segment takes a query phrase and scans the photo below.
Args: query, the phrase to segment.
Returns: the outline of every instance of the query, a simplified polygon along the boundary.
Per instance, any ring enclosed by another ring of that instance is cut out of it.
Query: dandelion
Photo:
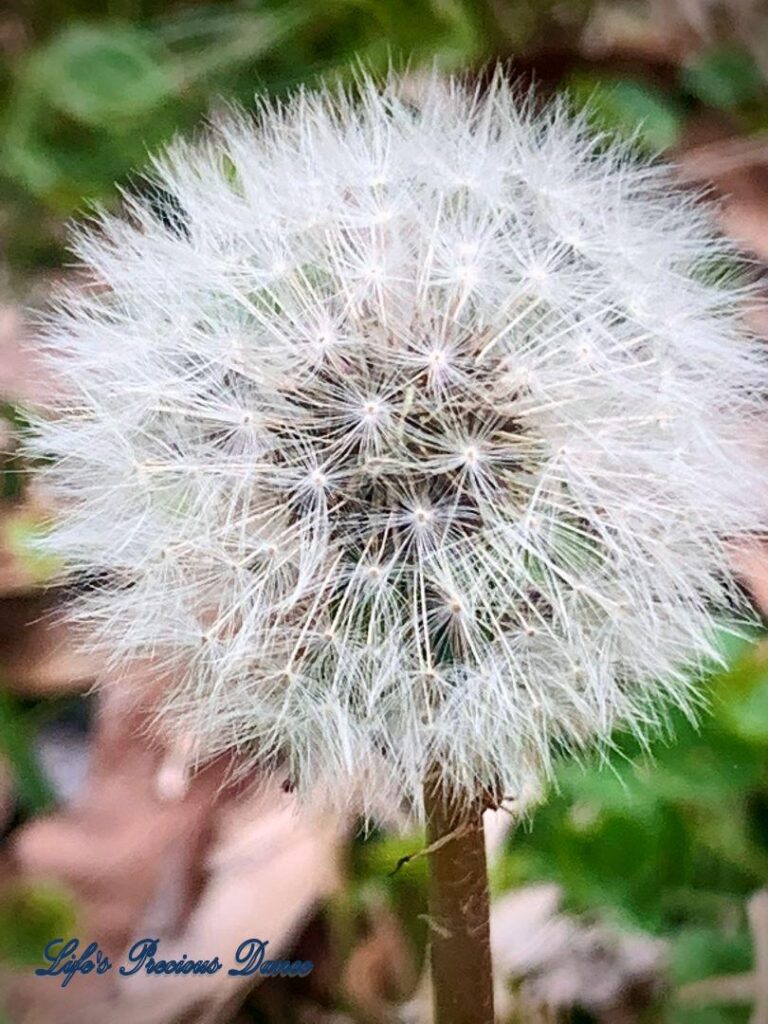
[[[396,76],[380,90],[363,75],[355,92],[300,92],[283,105],[262,104],[255,121],[233,115],[203,141],[176,144],[154,163],[158,199],[126,198],[126,215],[80,231],[75,248],[99,287],[64,293],[46,331],[49,359],[65,384],[58,407],[39,421],[33,448],[50,459],[44,473],[61,509],[48,543],[73,569],[104,578],[75,608],[91,646],[106,652],[112,677],[137,658],[149,659],[166,681],[162,713],[194,746],[198,760],[235,747],[245,761],[280,767],[292,784],[368,813],[405,805],[436,828],[459,823],[455,840],[482,874],[476,839],[462,826],[486,806],[547,776],[555,755],[608,743],[618,725],[646,736],[671,704],[692,708],[691,669],[716,654],[712,631],[718,610],[743,611],[729,556],[729,543],[764,526],[766,487],[753,438],[768,382],[765,357],[739,320],[744,290],[712,270],[734,254],[714,229],[711,209],[673,187],[668,169],[637,160],[629,148],[595,136],[559,102],[540,109],[497,76],[483,92],[428,76],[406,100]],[[481,1020],[455,1004],[445,1021]]]

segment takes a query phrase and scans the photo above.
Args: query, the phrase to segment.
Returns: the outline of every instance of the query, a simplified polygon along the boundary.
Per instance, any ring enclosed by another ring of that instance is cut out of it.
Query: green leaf
[[[575,106],[586,110],[597,125],[615,135],[632,140],[644,150],[655,152],[674,146],[680,137],[682,118],[680,109],[671,97],[661,90],[649,84],[629,79],[608,79],[589,74],[580,73],[572,76],[567,82],[567,89]]]
[[[38,762],[34,747],[34,728],[30,723],[19,699],[0,689],[0,751],[7,759],[13,773],[15,787],[19,802],[28,813],[35,814],[50,808],[54,801],[54,797],[47,780]]]
[[[768,644],[764,641],[755,645],[737,661],[730,672],[718,680],[715,689],[718,717],[723,726],[735,735],[751,743],[768,744]]]
[[[16,884],[0,893],[0,959],[17,967],[28,967],[41,964],[43,948],[54,938],[70,936],[75,929],[75,913],[72,899],[66,891],[51,884],[42,885]]]
[[[688,92],[705,104],[719,109],[732,110],[749,103],[760,97],[765,87],[761,71],[752,57],[745,49],[732,45],[721,45],[705,51],[681,71],[681,83]]]
[[[163,102],[174,89],[170,74],[157,60],[149,43],[140,32],[129,27],[114,24],[109,26],[77,25],[66,29],[35,57],[32,70],[38,85],[56,108],[85,125],[109,127],[114,119],[136,119]]]
[[[719,975],[732,975],[750,971],[753,961],[752,939],[742,920],[739,930],[725,935],[720,930],[692,927],[680,929],[670,940],[669,966],[673,981],[677,984],[684,984]]]

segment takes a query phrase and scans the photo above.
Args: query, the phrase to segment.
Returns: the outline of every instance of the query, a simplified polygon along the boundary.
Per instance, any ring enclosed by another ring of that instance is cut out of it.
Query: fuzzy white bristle
[[[234,747],[247,762],[280,764],[304,792],[317,783],[337,802],[359,802],[364,811],[404,802],[421,814],[423,775],[436,762],[455,797],[470,800],[479,788],[515,794],[549,771],[554,750],[580,751],[607,741],[618,725],[646,734],[671,704],[691,705],[690,667],[711,656],[715,612],[737,600],[726,541],[764,526],[766,478],[746,444],[763,412],[767,361],[738,318],[743,291],[705,276],[729,252],[706,206],[672,187],[668,169],[636,160],[629,148],[595,138],[557,102],[539,110],[497,76],[482,92],[431,75],[405,101],[396,75],[381,90],[361,75],[355,96],[339,91],[301,92],[283,106],[263,105],[255,122],[235,115],[204,141],[175,144],[154,166],[166,217],[147,199],[128,198],[126,215],[80,231],[76,249],[99,287],[66,293],[46,330],[49,359],[65,382],[57,408],[39,419],[31,451],[50,457],[44,472],[61,512],[47,543],[74,571],[97,572],[107,581],[82,598],[76,612],[116,677],[134,659],[148,659],[166,681],[163,712],[203,758]]]

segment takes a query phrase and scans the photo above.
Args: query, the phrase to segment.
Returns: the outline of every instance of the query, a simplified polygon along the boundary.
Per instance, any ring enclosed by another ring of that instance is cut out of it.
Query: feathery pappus
[[[57,501],[58,517],[45,543],[74,571],[107,574],[74,608],[90,646],[106,652],[111,674],[148,657],[168,679],[161,711],[169,726],[192,738],[197,759],[233,748],[253,763],[281,765],[304,793],[317,784],[338,803],[407,805],[420,815],[424,774],[436,763],[455,799],[472,800],[479,789],[514,793],[549,772],[556,751],[581,751],[606,742],[618,725],[647,735],[670,705],[692,706],[691,668],[714,655],[713,629],[719,609],[743,610],[729,557],[728,542],[765,526],[766,481],[754,440],[768,384],[765,355],[741,322],[745,288],[714,270],[734,252],[718,234],[708,204],[674,186],[669,168],[638,159],[630,147],[596,135],[560,101],[539,105],[497,75],[482,90],[429,74],[406,95],[396,74],[380,87],[362,74],[354,90],[301,91],[284,103],[263,102],[254,117],[234,113],[202,139],[176,143],[154,162],[155,196],[126,197],[124,213],[79,230],[75,250],[98,286],[65,291],[46,327],[47,358],[65,384],[56,406],[38,418],[31,451],[49,457],[42,477]]]

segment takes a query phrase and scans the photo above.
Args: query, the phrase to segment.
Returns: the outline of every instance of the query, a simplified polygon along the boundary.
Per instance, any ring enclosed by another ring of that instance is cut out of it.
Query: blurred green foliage
[[[352,852],[351,875],[356,880],[347,897],[353,907],[361,908],[370,893],[387,898],[401,923],[411,948],[417,960],[422,959],[427,936],[424,916],[427,910],[426,895],[428,876],[428,861],[426,857],[417,857],[398,867],[401,862],[423,848],[423,838],[376,832],[365,841],[355,845]]]
[[[86,0],[63,0],[42,4],[21,3],[15,28],[24,43],[0,49],[0,225],[5,241],[5,259],[16,279],[28,272],[62,264],[62,222],[96,202],[112,202],[116,196],[115,181],[126,185],[133,170],[146,164],[147,155],[178,132],[187,132],[218,107],[232,101],[248,105],[257,91],[279,95],[301,83],[311,83],[321,76],[346,76],[356,62],[382,71],[389,65],[436,63],[441,68],[480,68],[486,61],[564,45],[585,22],[594,5],[593,0],[497,3],[487,0],[238,0],[204,3],[116,0],[103,6]],[[746,48],[729,41],[713,43],[685,63],[674,82],[657,82],[638,64],[637,74],[596,69],[567,72],[564,80],[577,104],[588,103],[598,124],[632,138],[651,151],[665,150],[678,142],[690,109],[702,105],[726,112],[748,131],[766,126],[768,103],[763,75]]]
[[[60,262],[62,255],[56,229],[62,220],[93,202],[115,197],[114,183],[146,163],[147,154],[176,133],[190,129],[222,102],[250,103],[257,90],[277,94],[322,75],[348,75],[355,61],[383,71],[389,63],[436,61],[444,67],[459,67],[492,54],[492,23],[484,4],[465,0],[329,0],[321,5],[311,0],[252,0],[248,2],[189,6],[152,3],[113,5],[100,16],[86,4],[53,5],[48,20],[29,10],[29,22],[36,31],[33,45],[2,69],[0,99],[4,107],[1,152],[0,204],[4,204],[9,263],[22,271]]]
[[[43,964],[41,953],[45,946],[56,937],[70,937],[76,933],[76,919],[75,908],[68,893],[59,887],[48,884],[29,885],[16,883],[0,891],[0,961],[23,969]]]
[[[677,98],[655,86],[628,78],[614,78],[581,71],[571,76],[565,84],[576,108],[588,108],[592,120],[598,128],[631,140],[650,153],[656,153],[674,146],[679,140],[683,124],[683,113]]]
[[[705,50],[682,69],[681,80],[682,87],[703,103],[717,109],[733,111],[755,102],[765,99],[765,83],[762,73],[755,60],[744,48],[729,44],[720,44]]]
[[[0,687],[0,754],[10,770],[16,800],[20,811],[27,816],[50,810],[53,804],[53,794],[39,763],[35,747],[35,738],[38,726],[38,715],[41,709],[45,710],[46,704],[35,701],[25,701]]]

